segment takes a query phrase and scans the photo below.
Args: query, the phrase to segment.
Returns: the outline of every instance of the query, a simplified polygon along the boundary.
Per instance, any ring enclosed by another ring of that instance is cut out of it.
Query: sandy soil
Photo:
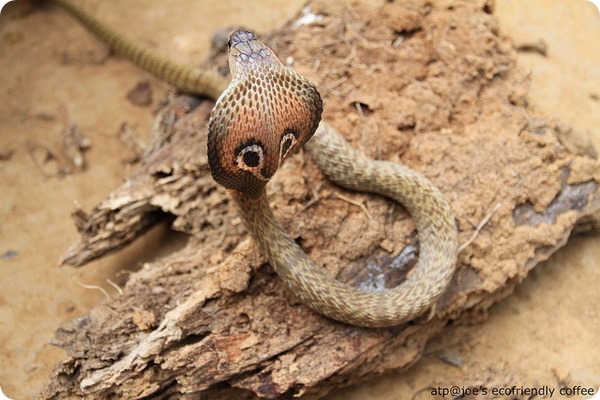
[[[21,7],[12,7],[12,12],[3,11],[0,20],[1,87],[0,132],[0,265],[4,273],[0,279],[0,387],[12,398],[30,398],[38,392],[53,364],[63,357],[63,353],[49,344],[58,325],[84,314],[105,298],[100,291],[83,286],[96,284],[113,296],[117,292],[106,280],[123,283],[122,271],[180,246],[183,239],[160,225],[124,251],[79,269],[57,268],[58,260],[78,234],[69,215],[78,203],[86,211],[99,201],[129,173],[127,161],[134,154],[117,135],[123,122],[134,128],[134,135],[143,142],[154,112],[168,88],[123,60],[107,56],[104,48],[63,12],[52,7],[27,11]],[[600,319],[597,289],[600,285],[600,238],[575,238],[549,261],[535,269],[512,297],[493,308],[488,321],[477,326],[453,328],[430,345],[429,354],[408,373],[386,377],[342,392],[336,398],[381,399],[428,398],[429,387],[471,386],[499,384],[532,387],[542,385],[600,387],[597,339]],[[569,125],[587,152],[586,137],[600,149],[600,15],[584,0],[539,0],[533,1],[497,0],[496,11],[501,30],[526,50],[542,40],[548,45],[546,57],[538,51],[520,51],[519,63],[532,70],[531,104]],[[87,7],[108,23],[181,62],[196,63],[209,53],[209,36],[221,26],[242,25],[264,34],[294,14],[303,2],[258,1],[254,2],[210,1],[183,4],[172,0],[147,2],[144,9],[93,0]],[[87,166],[82,172],[72,166],[61,151],[62,130],[70,122],[75,122],[92,144],[85,154]],[[136,107],[127,98],[127,93],[143,80],[149,80],[154,95],[150,106]]]

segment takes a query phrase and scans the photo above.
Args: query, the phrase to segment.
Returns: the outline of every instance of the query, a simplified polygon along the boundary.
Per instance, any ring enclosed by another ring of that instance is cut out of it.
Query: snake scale
[[[228,56],[232,79],[228,86],[222,77],[212,72],[179,65],[114,32],[68,0],[52,0],[65,8],[117,54],[123,56],[184,92],[195,93],[217,99],[209,121],[208,153],[210,169],[214,179],[228,189],[247,228],[265,256],[288,288],[305,304],[320,314],[345,323],[367,327],[383,327],[397,325],[415,318],[432,306],[448,286],[453,274],[457,250],[457,231],[450,207],[437,187],[421,174],[401,164],[371,159],[361,154],[327,123],[321,121],[322,101],[316,87],[301,75],[283,65],[271,50],[249,31],[238,30],[229,35]],[[419,236],[420,248],[418,262],[401,285],[387,290],[369,291],[347,285],[325,274],[307,256],[275,218],[267,201],[265,186],[283,160],[302,146],[308,150],[314,161],[329,179],[347,189],[381,194],[402,204],[414,219]]]

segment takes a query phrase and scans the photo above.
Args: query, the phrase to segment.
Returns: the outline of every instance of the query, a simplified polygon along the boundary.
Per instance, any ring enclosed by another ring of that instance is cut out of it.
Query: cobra
[[[327,124],[321,121],[322,101],[316,87],[305,78],[282,64],[270,49],[249,31],[239,30],[229,35],[228,56],[232,79],[228,87],[217,100],[209,121],[208,153],[210,169],[215,180],[229,189],[246,226],[277,273],[293,293],[314,310],[333,319],[360,326],[376,327],[397,325],[421,314],[443,293],[452,276],[456,254],[456,231],[450,208],[437,188],[423,176],[398,164],[370,159],[360,154]],[[311,261],[275,218],[267,202],[265,186],[282,161],[305,143],[314,160],[330,179],[346,188],[383,194],[404,204],[415,219],[420,238],[420,256],[417,265],[404,283],[395,288],[379,292],[362,290],[342,283],[326,274]]]
[[[394,326],[418,317],[434,305],[450,283],[454,271],[457,251],[457,232],[450,206],[436,186],[421,174],[401,164],[371,159],[359,153],[330,125],[321,121],[322,101],[316,87],[301,75],[283,65],[271,50],[250,31],[238,30],[229,35],[228,58],[232,80],[218,98],[212,111],[209,124],[208,152],[209,164],[214,179],[229,190],[246,227],[286,287],[305,304],[320,314],[345,323],[367,327]],[[347,285],[325,274],[301,249],[276,219],[267,202],[266,185],[282,162],[302,146],[306,148],[315,162],[328,178],[346,189],[381,194],[402,204],[415,221],[419,237],[419,259],[405,281],[395,288],[379,291],[368,291]],[[205,71],[179,66],[111,31],[67,0],[53,0],[68,10],[101,39],[109,43],[112,49],[180,89],[212,97],[225,85],[222,78]]]

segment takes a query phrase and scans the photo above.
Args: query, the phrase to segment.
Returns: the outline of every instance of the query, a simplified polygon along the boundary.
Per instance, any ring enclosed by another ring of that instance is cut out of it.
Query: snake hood
[[[227,188],[255,197],[259,195],[284,159],[301,147],[311,138],[318,126],[322,111],[322,100],[315,86],[301,75],[283,65],[269,48],[260,42],[252,32],[238,29],[230,35],[228,45],[228,57],[232,80],[227,88],[218,99],[211,113],[209,124],[208,151],[208,161],[214,179]]]

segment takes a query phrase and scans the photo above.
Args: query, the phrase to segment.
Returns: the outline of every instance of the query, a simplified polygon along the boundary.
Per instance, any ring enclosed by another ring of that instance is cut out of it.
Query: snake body
[[[237,30],[230,35],[228,54],[232,80],[216,101],[209,123],[208,153],[211,172],[215,180],[229,189],[242,219],[263,253],[287,287],[306,305],[329,318],[355,325],[369,327],[394,326],[415,318],[431,307],[446,289],[454,271],[457,248],[457,233],[450,207],[437,187],[421,174],[397,163],[373,160],[359,153],[344,138],[325,122],[320,122],[322,103],[316,87],[301,75],[284,66],[270,49],[249,31]],[[266,185],[282,161],[304,144],[315,162],[330,180],[348,189],[377,193],[391,198],[404,205],[415,221],[421,242],[418,263],[400,286],[382,291],[367,291],[346,285],[327,275],[311,261],[275,218],[267,201]],[[146,50],[142,51],[114,32],[99,34],[108,31],[67,0],[53,0],[65,7],[80,20],[90,19],[94,22],[85,24],[100,37],[110,37],[109,44],[117,53],[133,60],[140,66],[155,66],[149,71],[183,91],[212,96],[218,88],[223,88],[222,78],[189,69],[175,68],[173,72],[168,61]]]

